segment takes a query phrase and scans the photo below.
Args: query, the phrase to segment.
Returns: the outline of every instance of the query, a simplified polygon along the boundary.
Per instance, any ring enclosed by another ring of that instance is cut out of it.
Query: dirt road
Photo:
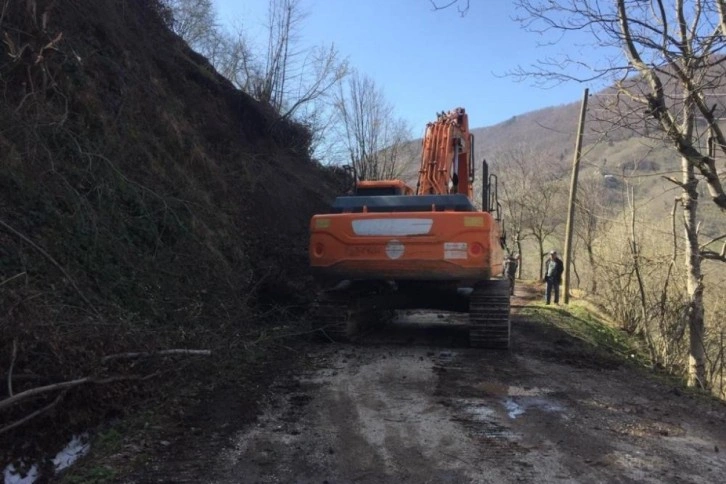
[[[506,353],[467,348],[459,314],[407,313],[390,328],[365,336],[355,345],[311,345],[308,349],[309,368],[295,376],[272,382],[261,418],[232,436],[224,447],[205,452],[210,464],[201,476],[193,469],[176,475],[173,466],[160,464],[151,481],[179,482],[258,483],[372,483],[391,482],[434,483],[575,482],[724,482],[726,471],[726,406],[685,393],[612,356],[595,352],[577,340],[552,328],[544,328],[515,314],[513,318],[513,350]]]

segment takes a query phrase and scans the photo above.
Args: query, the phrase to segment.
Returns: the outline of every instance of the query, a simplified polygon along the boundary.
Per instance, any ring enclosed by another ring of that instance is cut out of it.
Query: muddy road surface
[[[306,348],[309,366],[292,377],[271,380],[261,417],[218,443],[216,448],[187,449],[177,460],[165,460],[129,482],[308,483],[372,483],[651,482],[726,482],[726,408],[723,404],[685,392],[613,356],[595,351],[565,333],[530,322],[518,314],[514,299],[513,348],[509,353],[468,348],[461,314],[408,312],[386,329],[365,335],[355,345],[312,344]]]

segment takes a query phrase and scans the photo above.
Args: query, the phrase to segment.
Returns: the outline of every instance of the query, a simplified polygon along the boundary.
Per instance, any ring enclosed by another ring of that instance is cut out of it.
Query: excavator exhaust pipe
[[[489,203],[490,199],[489,190],[489,171],[488,164],[485,159],[482,162],[482,211],[486,212],[490,211]]]

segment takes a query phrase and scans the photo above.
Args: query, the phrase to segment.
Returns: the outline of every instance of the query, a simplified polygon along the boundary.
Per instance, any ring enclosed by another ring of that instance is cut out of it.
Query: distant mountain
[[[644,121],[641,106],[629,106],[620,98],[621,108],[629,112],[622,126],[613,129],[612,120],[617,118],[610,103],[615,99],[613,90],[605,90],[589,96],[583,141],[582,172],[596,174],[604,178],[611,175],[622,181],[637,185],[642,196],[653,198],[667,192],[668,205],[672,204],[672,184],[663,180],[662,174],[679,170],[680,157],[672,147],[672,143],[662,140],[653,120]],[[541,170],[545,164],[555,177],[568,177],[572,166],[581,101],[555,106],[524,113],[492,126],[471,129],[475,139],[475,158],[478,164],[485,158],[496,172],[498,163],[514,153],[531,158],[531,170]],[[402,178],[415,187],[419,169],[421,138],[413,141],[412,158],[404,168]],[[706,133],[706,127],[702,123],[696,130],[700,133]],[[726,107],[722,104],[718,108],[726,113]]]
[[[543,158],[554,160],[564,159],[573,152],[579,112],[579,103],[571,103],[563,105],[550,107],[514,116],[508,120],[490,127],[476,128],[471,131],[475,137],[475,159],[479,161],[485,158],[495,164],[497,155],[515,148],[525,148]]]

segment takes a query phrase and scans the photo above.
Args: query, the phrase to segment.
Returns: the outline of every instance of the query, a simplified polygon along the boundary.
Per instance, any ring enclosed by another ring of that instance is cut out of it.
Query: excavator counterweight
[[[348,340],[361,326],[385,321],[395,309],[424,308],[469,311],[469,338],[472,346],[500,348],[508,348],[510,331],[509,312],[509,281],[498,277],[502,273],[504,236],[496,191],[496,176],[489,176],[486,161],[482,163],[483,210],[476,207],[474,200],[474,136],[469,132],[467,115],[463,107],[438,115],[436,121],[428,124],[423,139],[421,165],[415,190],[399,180],[358,181],[353,194],[336,197],[328,213],[316,215],[311,219],[309,254],[311,269],[317,279],[328,286],[318,297],[317,311],[312,317],[314,328],[334,340]]]

